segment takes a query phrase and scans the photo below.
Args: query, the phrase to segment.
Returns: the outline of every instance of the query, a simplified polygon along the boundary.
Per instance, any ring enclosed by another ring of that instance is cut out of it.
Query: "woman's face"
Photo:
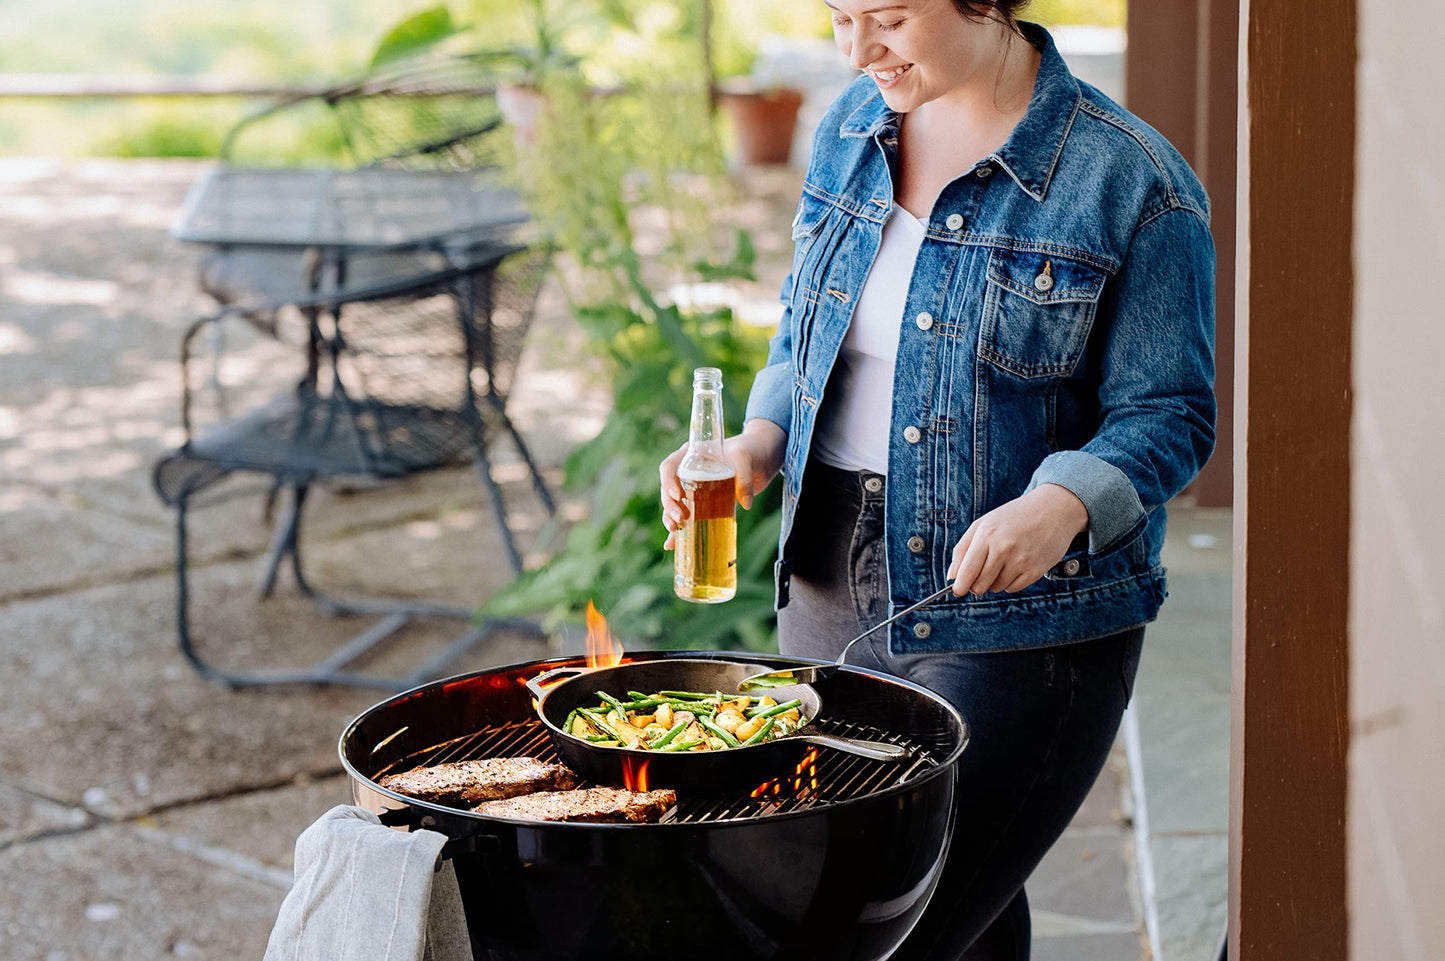
[[[1007,39],[1007,29],[999,20],[970,20],[961,15],[951,0],[825,0],[831,9],[836,44],[852,66],[867,72],[879,88],[888,107],[901,114],[980,80],[992,84],[999,56]]]

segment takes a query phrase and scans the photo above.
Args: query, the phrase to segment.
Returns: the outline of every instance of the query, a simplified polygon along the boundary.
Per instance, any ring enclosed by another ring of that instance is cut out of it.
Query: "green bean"
[[[638,691],[630,690],[627,693],[629,698],[633,700],[643,700],[653,696]]]
[[[603,701],[613,709],[617,710],[620,718],[625,720],[627,709],[622,702],[608,694],[598,690],[597,694]]]
[[[573,709],[567,717],[562,729],[567,734],[572,734],[572,726],[578,712],[577,709]]]
[[[718,726],[713,722],[704,718],[697,718],[701,726],[722,740],[730,747],[740,747],[740,743],[734,735],[722,728]]]
[[[681,699],[694,701],[708,699],[716,695],[706,693],[683,691],[664,690],[657,693],[661,696],[677,698]]]
[[[587,721],[601,732],[613,739],[621,741],[621,737],[617,733],[611,726],[607,724],[603,718],[598,717],[595,710],[579,709],[582,714],[586,717]]]
[[[670,703],[665,699],[644,697],[644,698],[627,702],[623,702],[622,707],[631,712],[636,712],[655,707],[665,703]]]
[[[616,739],[600,734],[586,734],[588,735],[583,735],[584,739],[590,742],[616,742]]]
[[[801,704],[801,699],[794,699],[783,703],[767,707],[752,708],[746,713],[749,718],[769,717],[786,712],[794,708],[799,708]]]
[[[687,726],[688,722],[684,720],[676,723],[673,727],[663,734],[655,741],[648,745],[652,749],[662,748],[678,736]]]
[[[768,717],[763,724],[753,735],[742,742],[742,746],[748,746],[760,742],[765,739],[773,727],[775,722],[774,717]]]
[[[699,740],[688,740],[686,741],[676,741],[659,749],[665,752],[687,751],[704,743]]]

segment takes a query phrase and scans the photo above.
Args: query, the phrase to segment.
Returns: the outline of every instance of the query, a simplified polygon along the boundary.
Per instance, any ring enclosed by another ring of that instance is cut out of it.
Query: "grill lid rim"
[[[930,698],[958,723],[960,741],[935,764],[910,779],[858,797],[847,798],[784,812],[714,820],[632,823],[541,821],[483,814],[404,795],[384,787],[361,773],[348,757],[348,742],[370,718],[402,701],[456,684],[503,673],[540,672],[550,666],[563,666],[575,663],[579,657],[547,658],[484,669],[427,682],[383,699],[360,713],[345,728],[337,743],[338,756],[348,777],[366,789],[402,805],[388,809],[398,811],[413,807],[435,812],[449,819],[461,818],[485,824],[494,822],[516,827],[571,830],[718,829],[815,817],[826,811],[839,811],[851,805],[878,802],[916,789],[941,776],[956,776],[955,768],[971,737],[971,728],[958,710],[941,696],[913,682],[867,668],[844,664],[840,673],[852,673],[872,678],[876,682],[898,685]],[[731,660],[743,656],[778,667],[832,664],[826,660],[735,652],[645,651],[629,657],[638,660],[696,658]],[[543,726],[547,722],[535,714],[531,715]]]

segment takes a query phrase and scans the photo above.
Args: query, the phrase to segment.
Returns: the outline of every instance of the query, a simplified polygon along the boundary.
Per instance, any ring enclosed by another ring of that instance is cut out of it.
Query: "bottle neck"
[[[699,387],[694,390],[689,437],[689,448],[692,453],[722,455],[722,444],[724,430],[720,388]]]

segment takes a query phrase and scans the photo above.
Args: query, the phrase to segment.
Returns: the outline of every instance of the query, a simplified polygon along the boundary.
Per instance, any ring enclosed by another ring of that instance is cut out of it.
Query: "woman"
[[[1069,72],[1046,31],[1014,19],[1026,0],[831,0],[837,43],[862,76],[840,96],[819,126],[793,231],[797,250],[782,296],[787,309],[752,390],[743,432],[727,441],[743,506],[781,470],[786,484],[778,577],[779,643],[783,653],[833,658],[849,638],[951,581],[954,596],[918,612],[850,652],[850,662],[914,680],[950,698],[972,725],[949,860],[928,909],[894,958],[1028,958],[1031,926],[1023,882],[1071,820],[1106,759],[1131,691],[1143,635],[1165,595],[1160,557],[1167,501],[1192,481],[1213,447],[1213,255],[1205,193],[1185,162],[1160,135]],[[677,452],[661,465],[664,523],[671,532],[682,518]]]

